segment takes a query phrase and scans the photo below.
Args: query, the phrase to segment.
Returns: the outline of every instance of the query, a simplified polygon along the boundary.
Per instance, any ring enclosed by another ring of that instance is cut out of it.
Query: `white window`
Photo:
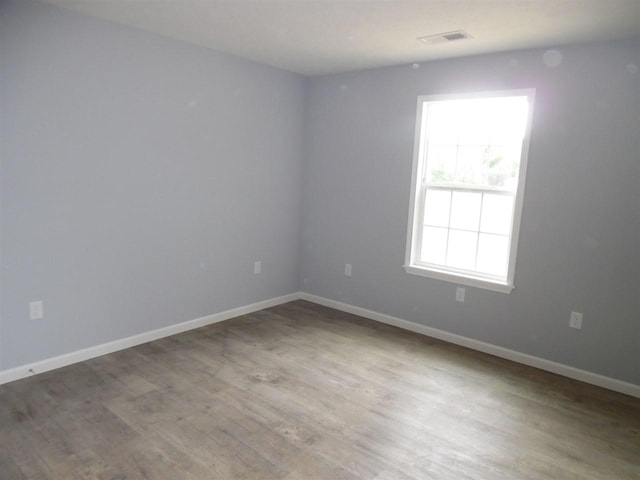
[[[508,293],[512,291],[530,131],[534,89],[457,95],[420,96],[418,102],[411,205],[410,209],[405,269],[411,273]]]

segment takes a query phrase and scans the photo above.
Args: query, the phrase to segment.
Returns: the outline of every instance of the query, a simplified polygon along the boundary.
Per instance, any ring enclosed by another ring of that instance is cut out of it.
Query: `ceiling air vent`
[[[420,41],[426,44],[431,45],[453,42],[455,41],[472,38],[468,33],[462,30],[456,30],[458,31],[453,31],[441,33],[434,35],[423,36],[416,38]]]

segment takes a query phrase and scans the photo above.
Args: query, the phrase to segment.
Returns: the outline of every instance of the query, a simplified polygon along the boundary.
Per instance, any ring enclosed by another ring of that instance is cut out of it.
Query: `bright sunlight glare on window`
[[[512,290],[528,145],[533,89],[459,96],[425,96],[419,98],[414,165],[413,199],[410,212],[406,268],[408,272],[505,292]]]

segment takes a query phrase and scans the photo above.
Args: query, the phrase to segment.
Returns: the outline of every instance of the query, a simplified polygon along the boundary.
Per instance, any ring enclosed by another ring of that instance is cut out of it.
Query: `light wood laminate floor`
[[[573,479],[640,480],[640,400],[302,301],[297,301],[18,381],[0,387],[0,476],[1,480],[42,479],[69,480],[320,479],[336,480],[479,479]]]

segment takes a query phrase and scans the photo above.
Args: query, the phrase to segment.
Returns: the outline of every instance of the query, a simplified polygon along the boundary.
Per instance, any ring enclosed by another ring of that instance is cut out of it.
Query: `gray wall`
[[[303,77],[41,4],[16,0],[0,4],[1,86],[1,232],[2,264],[1,279],[0,370],[5,369],[266,299],[298,291],[297,264],[304,85]],[[44,300],[45,320],[28,321],[28,302]],[[253,260],[263,261],[263,275],[253,276]]]
[[[640,111],[640,45],[637,41],[560,48],[564,61],[554,69],[544,65],[544,49],[428,63],[415,70],[410,66],[320,77],[309,80],[307,88],[303,220],[300,282],[304,291],[640,385]],[[536,87],[537,93],[514,290],[510,295],[468,287],[465,304],[454,301],[455,285],[407,274],[403,271],[417,95],[526,87]],[[584,325],[581,332],[568,328],[570,311],[584,312]],[[343,276],[344,263],[353,264],[353,277]]]

